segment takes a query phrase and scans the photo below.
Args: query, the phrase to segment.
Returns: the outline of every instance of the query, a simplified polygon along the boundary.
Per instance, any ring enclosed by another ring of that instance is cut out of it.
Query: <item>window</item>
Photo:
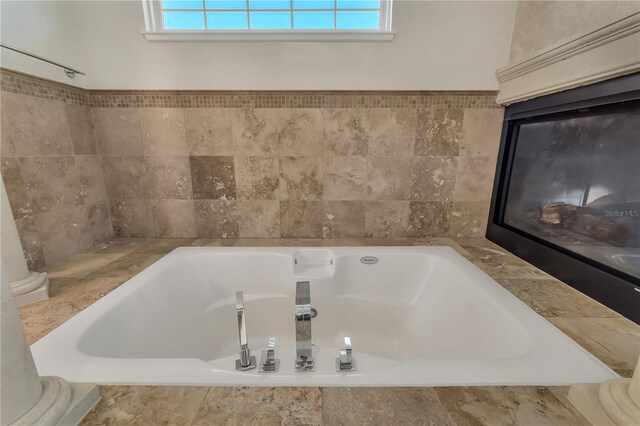
[[[383,41],[392,39],[391,24],[391,0],[143,0],[147,30],[144,34],[150,40],[200,40],[204,39],[219,40],[369,40]]]

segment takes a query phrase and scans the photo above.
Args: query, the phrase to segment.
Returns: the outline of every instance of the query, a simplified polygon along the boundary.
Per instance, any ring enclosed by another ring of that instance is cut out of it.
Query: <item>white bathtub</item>
[[[562,385],[603,381],[618,376],[452,249],[443,247],[268,248],[186,248],[175,250],[31,346],[39,374],[61,376],[69,381],[108,384],[382,386],[493,385]],[[311,282],[311,304],[319,314],[312,320],[315,372],[294,373],[295,350],[294,297],[296,280]],[[280,369],[276,374],[234,370],[238,353],[238,335],[234,292],[244,290],[249,347],[258,360],[270,337],[276,337]],[[351,338],[358,371],[345,373],[336,372],[335,359],[346,335]],[[377,257],[378,263],[362,263],[362,257]]]

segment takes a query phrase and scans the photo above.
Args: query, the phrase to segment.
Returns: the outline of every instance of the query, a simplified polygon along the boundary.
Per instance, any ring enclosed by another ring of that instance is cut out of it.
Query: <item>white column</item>
[[[58,377],[39,377],[27,342],[22,323],[17,311],[7,275],[7,269],[2,261],[0,265],[1,296],[0,315],[1,343],[0,362],[0,425],[22,426],[33,425],[45,426],[64,425],[77,425],[97,403],[100,397],[97,386],[88,384],[71,384]]]
[[[19,237],[3,181],[1,185],[0,212],[1,219],[0,228],[0,254],[3,263],[7,269],[6,273],[9,280],[11,289],[15,297],[17,305],[21,305],[47,299],[49,282],[47,274],[30,271],[28,269]]]

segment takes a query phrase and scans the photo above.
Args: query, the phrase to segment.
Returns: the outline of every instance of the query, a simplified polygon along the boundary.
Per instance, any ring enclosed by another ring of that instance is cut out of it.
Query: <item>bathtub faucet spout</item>
[[[245,318],[243,292],[239,290],[236,294],[236,309],[238,326],[240,349],[239,353],[240,357],[235,361],[236,369],[241,371],[256,368],[256,361],[255,356],[252,356],[249,349],[246,328],[246,320]]]
[[[306,281],[296,283],[295,315],[296,335],[296,351],[295,372],[314,371],[314,362],[312,356],[311,327],[311,322],[312,312],[310,300],[310,283]]]

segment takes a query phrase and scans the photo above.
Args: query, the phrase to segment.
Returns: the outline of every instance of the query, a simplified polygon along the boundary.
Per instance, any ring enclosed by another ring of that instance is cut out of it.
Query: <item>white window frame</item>
[[[280,30],[214,30],[210,29],[198,30],[165,30],[163,26],[162,5],[160,0],[142,0],[145,23],[145,29],[142,33],[145,38],[150,41],[296,41],[346,41],[379,42],[391,41],[395,34],[391,29],[392,7],[392,0],[380,0],[380,29],[376,30],[302,30],[298,29]]]

